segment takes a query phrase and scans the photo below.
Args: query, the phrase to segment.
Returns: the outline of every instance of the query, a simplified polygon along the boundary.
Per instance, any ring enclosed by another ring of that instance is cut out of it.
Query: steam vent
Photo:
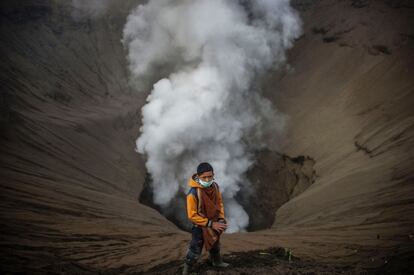
[[[221,256],[230,266],[223,268],[212,266],[205,248],[189,274],[414,274],[414,2],[407,0],[276,0],[272,1],[224,0],[69,0],[2,0],[0,6],[1,29],[0,116],[0,274],[181,274],[194,229],[187,213],[190,180],[200,162],[211,163],[223,200],[227,229],[219,238]]]

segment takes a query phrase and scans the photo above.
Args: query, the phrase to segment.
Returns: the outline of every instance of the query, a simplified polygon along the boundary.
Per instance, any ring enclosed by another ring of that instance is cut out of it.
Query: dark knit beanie
[[[200,163],[197,168],[197,174],[199,175],[203,173],[208,171],[212,171],[213,173],[213,168],[209,163],[205,162],[201,163]]]

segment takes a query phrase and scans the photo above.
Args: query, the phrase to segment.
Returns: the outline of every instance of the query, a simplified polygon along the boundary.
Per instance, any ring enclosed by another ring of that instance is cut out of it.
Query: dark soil
[[[245,252],[241,252],[224,255],[223,260],[231,265],[230,267],[223,269],[212,267],[208,260],[202,260],[194,266],[191,274],[247,274],[305,274],[327,274],[372,274],[367,270],[352,266],[343,266],[341,267],[323,264],[309,260],[305,260],[291,255],[290,260],[288,251],[283,248],[278,247],[265,250],[256,250]],[[144,274],[181,274],[183,261],[174,261],[169,263],[156,266]]]

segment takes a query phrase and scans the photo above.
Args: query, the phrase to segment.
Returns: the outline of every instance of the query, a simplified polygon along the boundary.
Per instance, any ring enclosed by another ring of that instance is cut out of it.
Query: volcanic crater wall
[[[156,211],[138,202],[146,177],[143,159],[134,151],[140,123],[140,110],[148,94],[131,88],[125,50],[120,41],[127,14],[138,3],[125,1],[111,4],[111,11],[98,16],[78,13],[70,3],[59,3],[52,1],[3,1],[1,5],[1,77],[2,91],[0,100],[1,108],[1,201],[2,269],[17,271],[53,270],[56,264],[66,266],[73,262],[92,272],[102,268],[108,270],[129,263],[127,254],[131,255],[131,263],[137,261],[142,263],[129,268],[136,271],[142,265],[149,267],[164,259],[157,257],[151,258],[137,252],[143,243],[137,240],[146,239],[155,246],[177,233],[176,244],[182,242],[182,233]],[[274,211],[293,194],[291,190],[274,206],[274,198],[266,198],[263,202],[271,207],[265,211],[272,217],[263,222],[259,214],[257,220],[252,222],[251,230],[270,227]],[[280,170],[277,160],[265,175],[271,174],[271,170]],[[175,204],[182,208],[172,208],[181,214],[184,206],[183,202]],[[247,197],[239,197],[246,207],[250,207]],[[166,249],[167,258],[172,258],[179,252],[171,253]],[[267,159],[282,159],[279,155],[270,156],[268,151]],[[252,181],[263,177],[252,172]],[[148,231],[155,232],[156,238],[148,237]],[[252,214],[262,212],[251,208]],[[122,255],[115,253],[116,249],[123,251]],[[289,188],[295,188],[296,179]],[[260,164],[252,170],[262,169]]]
[[[74,16],[72,4],[53,1],[2,1],[1,6],[0,139],[0,195],[1,269],[10,272],[36,272],[59,271],[94,273],[102,271],[117,273],[141,272],[157,265],[182,258],[190,237],[155,210],[138,202],[146,177],[143,159],[134,150],[139,128],[140,110],[147,94],[134,91],[128,80],[126,53],[120,41],[127,14],[137,1],[116,1],[107,13],[97,17]],[[227,235],[222,246],[228,251],[246,250],[278,245],[294,248],[296,255],[334,262],[382,266],[387,259],[412,259],[414,222],[413,161],[413,33],[412,4],[408,1],[327,1],[292,1],[304,20],[304,33],[289,53],[289,65],[284,71],[270,72],[264,83],[264,93],[281,111],[289,116],[288,131],[280,154],[270,151],[259,152],[256,164],[247,175],[257,191],[250,198],[240,193],[238,200],[243,203],[252,218],[249,231],[271,227],[271,230]]]
[[[306,190],[316,180],[316,172],[314,169],[315,162],[310,156],[299,156],[294,158],[269,150],[262,150],[257,153],[257,158],[254,164],[248,171],[246,175],[247,184],[243,185],[237,194],[236,199],[243,207],[249,215],[249,224],[246,230],[251,231],[266,229],[271,227],[275,221],[275,213],[278,208],[291,199],[297,196]],[[180,228],[187,231],[191,230],[191,223],[187,220],[186,211],[185,194],[181,193],[177,194],[168,208],[163,208],[157,205],[153,201],[153,191],[151,185],[151,176],[147,174],[143,190],[140,195],[140,202],[155,209],[161,213]]]

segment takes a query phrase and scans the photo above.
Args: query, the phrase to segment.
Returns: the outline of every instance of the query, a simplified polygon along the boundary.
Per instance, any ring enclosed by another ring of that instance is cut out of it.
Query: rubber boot
[[[229,264],[225,262],[223,262],[222,258],[219,252],[218,253],[214,253],[210,252],[210,255],[209,253],[211,264],[215,267],[217,267],[224,268],[229,266]]]
[[[182,275],[186,275],[190,274],[191,266],[192,265],[189,265],[186,261],[183,265],[183,270]]]

